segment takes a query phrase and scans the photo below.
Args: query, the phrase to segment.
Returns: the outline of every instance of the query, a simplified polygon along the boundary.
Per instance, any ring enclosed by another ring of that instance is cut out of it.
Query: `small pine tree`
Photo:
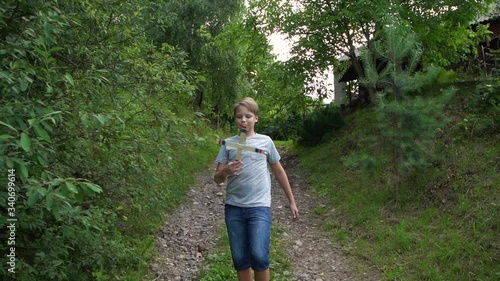
[[[365,86],[378,89],[375,107],[378,136],[367,136],[369,151],[383,151],[377,156],[358,155],[348,159],[357,159],[365,162],[368,158],[373,164],[390,166],[390,177],[394,185],[394,190],[398,199],[399,185],[404,175],[408,172],[427,165],[432,156],[433,138],[438,128],[443,125],[439,120],[444,106],[454,90],[446,89],[439,93],[426,93],[430,86],[436,83],[440,70],[434,67],[430,67],[424,71],[417,71],[420,62],[422,50],[420,45],[408,26],[398,19],[392,18],[381,31],[379,40],[363,53],[362,60],[364,64],[366,77],[361,83]]]

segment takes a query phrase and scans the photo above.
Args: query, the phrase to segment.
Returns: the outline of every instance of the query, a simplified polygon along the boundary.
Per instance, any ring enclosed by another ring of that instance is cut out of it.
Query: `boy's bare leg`
[[[251,268],[248,268],[243,270],[237,271],[238,280],[241,281],[252,281],[252,272]]]
[[[255,277],[255,281],[269,281],[270,279],[270,272],[269,267],[268,269],[261,271],[254,271]]]

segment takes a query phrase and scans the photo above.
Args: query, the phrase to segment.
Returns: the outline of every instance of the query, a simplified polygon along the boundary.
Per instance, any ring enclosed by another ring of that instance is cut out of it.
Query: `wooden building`
[[[498,10],[496,14],[492,14],[491,16],[482,18],[478,20],[478,23],[484,25],[488,25],[488,29],[491,33],[489,39],[482,42],[478,45],[478,59],[486,74],[489,75],[494,74],[493,71],[500,69],[500,15]],[[474,28],[478,25],[476,24],[472,27]]]
[[[467,67],[473,65],[481,67],[486,75],[500,75],[499,70],[500,72],[500,4],[497,4],[492,8],[492,12],[486,16],[480,18],[475,22],[471,24],[471,28],[475,30],[478,24],[487,25],[488,29],[491,33],[489,39],[481,42],[478,46],[478,56],[470,59],[471,60],[447,66],[446,69],[456,69],[460,67]],[[334,102],[338,104],[348,104],[361,102],[357,99],[364,97],[364,90],[357,85],[356,81],[359,78],[352,65],[347,70],[341,73],[334,72]],[[340,61],[344,61],[348,59],[347,56],[339,59]]]

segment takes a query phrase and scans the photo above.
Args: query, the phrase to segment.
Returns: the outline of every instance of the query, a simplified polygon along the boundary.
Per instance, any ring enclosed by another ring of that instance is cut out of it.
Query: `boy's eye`
[[[253,115],[243,115],[245,116],[241,115],[236,115],[235,117],[238,119],[240,119],[244,117],[247,119],[249,119],[253,118]]]

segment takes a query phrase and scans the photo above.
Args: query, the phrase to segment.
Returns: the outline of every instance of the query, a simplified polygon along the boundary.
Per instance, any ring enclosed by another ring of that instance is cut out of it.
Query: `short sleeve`
[[[227,150],[225,145],[221,145],[219,152],[216,158],[216,162],[223,164],[228,164],[229,162],[229,160]]]
[[[268,162],[269,164],[273,164],[277,162],[281,159],[280,155],[273,141],[270,138],[270,142],[268,152]]]

